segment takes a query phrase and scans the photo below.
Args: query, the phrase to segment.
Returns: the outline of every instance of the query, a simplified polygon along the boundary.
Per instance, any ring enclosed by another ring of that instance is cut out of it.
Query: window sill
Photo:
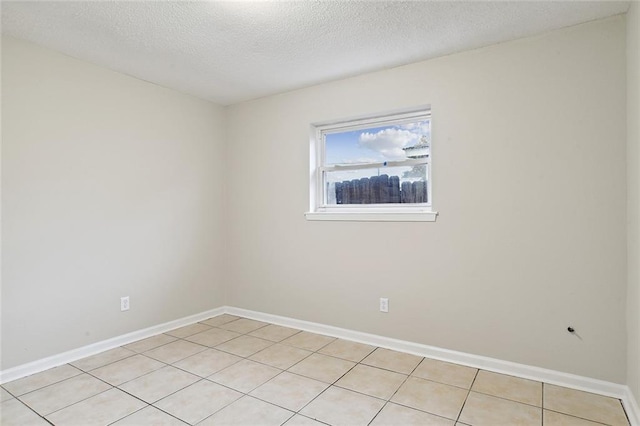
[[[435,222],[438,212],[306,212],[305,216],[307,220],[316,221],[363,221],[386,222]]]

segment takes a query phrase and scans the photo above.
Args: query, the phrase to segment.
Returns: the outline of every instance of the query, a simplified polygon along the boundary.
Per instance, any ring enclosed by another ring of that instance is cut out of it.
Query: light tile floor
[[[225,314],[2,385],[0,389],[0,424],[5,426],[56,425],[247,425],[251,426],[268,425],[448,425],[497,426],[506,425],[566,426],[629,425],[620,401],[616,399],[375,347]]]

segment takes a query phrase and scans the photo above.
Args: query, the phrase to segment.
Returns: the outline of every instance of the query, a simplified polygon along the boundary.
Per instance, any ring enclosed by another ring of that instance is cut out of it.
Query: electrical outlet
[[[129,310],[130,306],[129,296],[125,296],[127,297],[121,297],[121,311],[125,311]]]
[[[380,298],[380,302],[379,307],[380,311],[383,312],[387,313],[389,310],[389,302],[388,298]]]

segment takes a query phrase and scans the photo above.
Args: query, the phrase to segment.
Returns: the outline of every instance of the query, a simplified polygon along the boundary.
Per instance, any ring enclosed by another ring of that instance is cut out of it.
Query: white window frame
[[[317,123],[311,124],[310,135],[310,211],[304,214],[307,220],[374,221],[435,221],[437,214],[433,209],[432,176],[432,149],[427,159],[420,159],[348,165],[325,165],[325,135],[329,133],[335,133],[353,130],[415,122],[425,120],[431,120],[431,106],[423,106],[408,110],[398,111],[390,113],[364,116],[336,121]],[[327,205],[324,199],[326,195],[324,174],[329,171],[422,164],[427,163],[428,202],[411,204],[381,204]]]

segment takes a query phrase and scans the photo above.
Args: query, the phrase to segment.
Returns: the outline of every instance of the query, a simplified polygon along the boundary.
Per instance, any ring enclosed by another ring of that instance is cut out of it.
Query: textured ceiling
[[[310,1],[296,1],[108,2],[87,1],[77,2],[2,2],[2,32],[132,76],[226,105],[306,86],[527,36],[604,17],[626,12],[630,2],[606,1],[465,2],[455,1]]]

